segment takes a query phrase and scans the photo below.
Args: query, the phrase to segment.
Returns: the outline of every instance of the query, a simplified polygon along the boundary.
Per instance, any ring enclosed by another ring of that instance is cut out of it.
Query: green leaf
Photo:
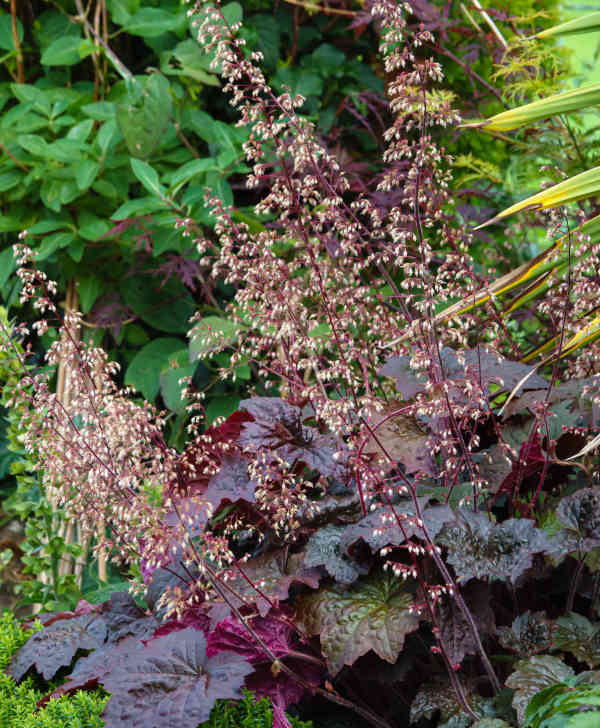
[[[0,15],[0,49],[10,51],[14,51],[15,49],[12,26],[12,19],[10,15],[2,11]],[[23,40],[23,26],[20,20],[17,17],[17,33],[20,44]]]
[[[195,177],[201,174],[212,171],[218,171],[218,167],[214,158],[195,159],[188,162],[169,175],[165,175],[165,179],[171,187],[176,187],[191,180]]]
[[[34,156],[45,158],[50,158],[49,145],[43,137],[31,134],[27,134],[25,135],[21,135],[17,137],[17,142],[21,147]]]
[[[81,107],[81,111],[92,119],[99,121],[108,121],[116,118],[116,114],[117,108],[115,103],[103,101],[84,105]]]
[[[77,278],[76,285],[79,298],[81,312],[85,314],[90,311],[93,305],[103,290],[104,282],[94,274],[80,276]]]
[[[552,37],[558,35],[568,35],[592,32],[597,32],[600,28],[600,12],[594,12],[574,19],[565,23],[551,27],[537,34],[535,37],[540,38]]]
[[[168,363],[170,356],[182,349],[182,343],[180,339],[163,337],[155,339],[146,345],[138,352],[129,365],[125,374],[125,385],[133,387],[143,395],[145,399],[151,402],[157,397],[160,387],[160,373]]]
[[[94,126],[94,121],[91,119],[86,119],[78,123],[70,128],[66,138],[82,142],[86,140],[92,131]]]
[[[506,679],[506,685],[516,691],[511,705],[516,709],[520,727],[524,724],[526,707],[533,696],[541,690],[555,683],[560,683],[574,676],[574,671],[559,659],[548,655],[539,655],[517,662],[515,671]]]
[[[187,349],[182,349],[169,357],[168,365],[163,368],[160,374],[160,392],[166,406],[169,410],[178,414],[184,413],[186,407],[189,403],[189,399],[182,399],[181,395],[184,387],[179,384],[179,380],[184,377],[192,377],[196,366],[189,364],[189,357]]]
[[[170,30],[174,30],[180,27],[185,12],[175,15],[167,10],[158,8],[146,7],[137,11],[123,26],[123,30],[130,34],[150,38],[154,38],[159,36]]]
[[[41,64],[48,66],[70,66],[78,63],[93,51],[93,44],[91,47],[81,36],[69,35],[69,36],[57,38],[46,48],[41,57]]]
[[[238,409],[239,404],[241,400],[241,396],[234,394],[233,394],[211,398],[205,409],[205,421],[207,426],[211,424],[219,417],[226,418]]]
[[[242,327],[230,320],[221,318],[216,316],[207,316],[195,325],[193,331],[189,347],[190,357],[190,361],[194,362],[201,358],[205,358],[214,351],[220,350],[234,343],[237,339],[238,333]]]
[[[195,302],[189,292],[179,280],[170,277],[166,282],[159,277],[155,277],[147,274],[141,274],[123,279],[120,286],[122,298],[143,321],[160,331],[172,333],[187,333],[189,326],[189,320],[196,310]]]
[[[14,169],[1,173],[0,174],[0,193],[5,192],[11,189],[19,184],[23,180],[25,175],[21,171],[16,169]]]
[[[172,104],[169,82],[163,75],[155,73],[148,78],[144,87],[138,82],[128,83],[126,99],[117,106],[117,120],[129,151],[133,156],[144,159],[149,157],[160,142],[170,119]]]
[[[321,589],[316,593],[300,599],[297,609],[298,616],[308,634],[320,636],[322,650],[331,673],[335,676],[346,665],[351,665],[361,656],[372,650],[381,658],[391,663],[395,663],[404,645],[405,636],[419,627],[419,619],[413,611],[413,598],[407,587],[407,583],[388,575],[380,575],[358,582],[348,590],[337,587]]]
[[[4,286],[10,276],[16,268],[12,247],[8,247],[0,252],[0,289]]]
[[[562,114],[580,110],[597,105],[600,101],[600,83],[587,85],[551,96],[534,102],[502,112],[484,121],[464,124],[468,127],[481,127],[485,130],[500,132],[514,130],[543,119]]]
[[[96,241],[109,231],[111,226],[106,220],[98,217],[92,213],[82,209],[78,217],[78,234],[84,239],[92,242]]]
[[[76,234],[70,230],[65,232],[58,232],[44,238],[38,250],[38,254],[36,260],[41,261],[45,260],[58,250],[67,247],[76,238]]]
[[[137,178],[147,190],[163,200],[165,199],[166,193],[164,188],[160,183],[158,174],[152,166],[140,159],[132,158],[130,161],[132,170]]]
[[[75,166],[75,179],[77,186],[80,191],[85,191],[92,185],[98,173],[100,167],[98,163],[92,160],[87,159],[77,163]]]
[[[6,215],[0,213],[0,232],[10,232],[18,230],[23,230],[24,226],[23,221],[19,218],[14,216]]]
[[[194,39],[188,39],[181,42],[172,50],[166,51],[161,54],[161,72],[170,75],[185,75],[205,85],[220,86],[220,80],[210,68],[210,58]]]
[[[55,231],[61,229],[70,228],[71,226],[70,221],[65,217],[61,218],[46,218],[36,223],[28,228],[29,232],[36,234],[42,234]]]
[[[107,7],[113,22],[119,25],[125,25],[135,13],[139,10],[140,0],[107,0]]]
[[[128,218],[137,217],[152,213],[165,208],[165,203],[155,197],[146,197],[130,200],[124,203],[111,215],[111,219],[116,221]],[[94,188],[99,184],[96,181]]]

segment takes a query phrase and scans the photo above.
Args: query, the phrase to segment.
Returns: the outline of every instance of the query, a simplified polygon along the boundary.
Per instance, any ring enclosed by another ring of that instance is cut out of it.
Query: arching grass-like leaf
[[[574,202],[600,194],[600,167],[594,167],[527,198],[507,208],[490,220],[474,228],[477,230],[495,223],[512,214],[526,210],[543,210]]]
[[[592,32],[598,32],[600,29],[600,12],[594,12],[574,19],[564,23],[551,27],[540,32],[533,37],[540,38],[546,38],[561,35],[569,35]]]
[[[565,92],[559,93],[519,107],[502,112],[483,121],[473,122],[464,125],[470,127],[480,127],[487,131],[502,132],[514,130],[543,119],[549,118],[556,115],[584,109],[600,103],[600,83],[594,83]]]

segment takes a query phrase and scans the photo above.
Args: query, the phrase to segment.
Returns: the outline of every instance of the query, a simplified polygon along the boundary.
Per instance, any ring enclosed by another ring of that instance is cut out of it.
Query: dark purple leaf
[[[271,660],[245,626],[233,617],[229,617],[217,625],[215,629],[208,635],[206,653],[209,658],[222,651],[230,651],[242,656],[253,664]],[[273,610],[265,617],[253,617],[249,622],[253,630],[277,658],[287,656],[292,648],[291,644],[293,633],[291,626],[283,619],[291,615]]]
[[[299,702],[305,694],[304,686],[282,671],[275,676],[271,663],[255,666],[255,671],[246,678],[246,686],[257,698],[264,697],[269,698],[274,707],[279,706],[282,713],[289,705]],[[293,658],[287,658],[284,663],[293,670],[294,674],[310,685],[317,687],[322,683],[324,668],[317,664]]]
[[[151,639],[154,639],[165,636],[173,632],[180,631],[189,627],[203,631],[207,636],[211,628],[211,618],[206,609],[202,607],[189,608],[180,616],[176,619],[172,619],[166,622],[156,629]]]
[[[455,599],[447,596],[438,608],[438,624],[442,641],[445,647],[449,659],[453,666],[459,666],[466,654],[476,654],[479,649],[469,625],[462,612],[458,607]],[[476,580],[472,581],[460,590],[475,620],[480,635],[491,634],[495,633],[495,620],[494,613],[490,605],[490,589],[488,585]]]
[[[118,666],[136,650],[141,650],[145,646],[137,637],[127,637],[117,644],[111,643],[96,649],[88,655],[77,660],[74,668],[67,681],[48,696],[48,698],[56,698],[66,694],[71,694],[81,689],[92,689],[98,686],[103,677]]]
[[[397,546],[414,537],[424,539],[423,530],[417,524],[417,518],[413,501],[407,499],[393,505],[393,512],[391,507],[382,506],[362,519],[357,523],[346,527],[340,542],[340,548],[345,551],[360,539],[364,540],[374,553],[387,545]],[[431,538],[435,538],[445,522],[453,519],[454,515],[451,509],[445,505],[434,506],[430,508],[425,507],[432,496],[426,496],[418,499],[419,506],[427,532]]]
[[[206,657],[206,639],[201,631],[187,628],[149,642],[144,648],[133,652],[101,679],[101,684],[112,695],[102,716],[110,728],[180,728],[184,726],[195,726],[207,720],[216,700],[240,698],[244,679],[252,670],[251,665],[243,658],[232,653],[222,652],[211,658]]]
[[[108,601],[103,606],[102,617],[107,626],[109,642],[117,642],[126,636],[134,636],[139,640],[145,639],[152,635],[159,625],[155,618],[146,614],[135,602],[130,592],[114,592]]]
[[[255,502],[255,490],[257,483],[249,478],[247,472],[248,460],[240,455],[228,455],[223,458],[219,472],[210,479],[208,487],[203,495],[203,499],[213,504],[217,510],[222,502],[226,500],[232,503],[241,500],[251,503]]]
[[[240,402],[239,406],[253,417],[253,421],[244,423],[238,440],[239,446],[255,451],[262,449],[276,451],[279,456],[292,466],[297,460],[326,477],[333,477],[342,480],[346,477],[344,458],[339,461],[334,458],[334,454],[344,450],[344,444],[333,435],[321,433],[315,428],[302,425],[302,410],[277,397],[255,397]]]
[[[318,587],[320,579],[319,569],[306,567],[303,561],[303,554],[295,554],[286,559],[286,549],[275,552],[271,551],[248,561],[240,565],[250,584],[236,570],[233,571],[234,578],[227,583],[246,603],[255,604],[261,616],[265,616],[273,606],[277,606],[279,602],[288,599],[290,587],[295,583],[301,583],[314,588]],[[244,603],[232,595],[232,599],[238,607]],[[260,585],[260,594],[251,584]],[[264,598],[261,593],[269,598]]]
[[[455,520],[446,523],[437,538],[437,542],[448,549],[448,561],[454,568],[459,581],[467,581],[472,578],[508,581],[514,584],[520,575],[532,565],[533,554],[548,550],[551,544],[544,532],[536,528],[533,521],[526,519],[511,519],[499,524],[492,523],[486,513],[469,511],[464,509],[458,509],[455,514]]]
[[[56,621],[33,635],[29,639],[19,650],[13,658],[7,672],[19,682],[32,666],[48,681],[54,677],[60,668],[70,665],[77,652],[81,650],[93,650],[101,646],[105,641],[107,634],[106,624],[102,618],[96,615],[83,615]]]
[[[371,453],[377,455],[383,467],[390,470],[397,463],[401,463],[406,473],[424,473],[430,476],[436,476],[437,470],[429,444],[429,435],[418,423],[414,417],[400,413],[403,403],[391,399],[381,411],[371,412],[369,420],[371,435],[368,429],[364,429],[368,438],[363,450],[364,454]]]

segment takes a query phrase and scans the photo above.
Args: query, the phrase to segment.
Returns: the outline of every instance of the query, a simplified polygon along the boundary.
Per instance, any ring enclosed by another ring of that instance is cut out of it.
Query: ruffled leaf
[[[357,583],[347,590],[337,587],[322,590],[299,601],[297,615],[309,635],[319,635],[330,672],[335,675],[346,665],[351,665],[361,656],[372,650],[381,658],[394,664],[404,645],[405,636],[418,628],[419,620],[413,610],[413,599],[404,582],[386,575],[379,575]]]
[[[548,650],[552,644],[552,623],[546,619],[544,612],[535,612],[527,611],[515,619],[510,627],[504,626],[498,628],[498,635],[500,643],[507,649],[520,655],[530,656]]]
[[[487,579],[515,582],[532,564],[533,554],[548,550],[550,543],[544,532],[536,528],[533,521],[525,519],[510,519],[500,524],[493,524],[485,513],[468,511],[461,509],[456,512],[456,519],[445,524],[436,541],[448,549],[448,561],[454,568],[459,581],[467,581],[472,578]]]
[[[516,690],[512,703],[516,711],[520,727],[524,724],[526,707],[533,696],[543,689],[555,683],[560,683],[574,676],[574,671],[559,659],[548,655],[538,655],[519,661],[516,665],[516,670],[506,679],[506,686]]]
[[[328,574],[338,582],[342,584],[351,584],[358,578],[363,571],[359,566],[344,555],[340,547],[340,539],[345,530],[343,526],[329,525],[318,530],[312,535],[307,544],[304,563],[308,567],[324,566]]]
[[[557,620],[557,628],[554,635],[554,643],[557,648],[570,652],[576,659],[587,664],[591,669],[600,665],[600,623],[592,623],[582,615],[571,612],[570,614]]]

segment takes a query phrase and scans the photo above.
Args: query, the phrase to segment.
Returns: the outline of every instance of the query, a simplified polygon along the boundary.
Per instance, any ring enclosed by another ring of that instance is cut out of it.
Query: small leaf
[[[431,719],[439,711],[441,721],[437,724],[439,728],[469,728],[472,723],[472,718],[465,713],[452,688],[448,681],[438,681],[424,684],[420,687],[411,704],[410,713],[410,723],[414,724],[424,718]],[[469,695],[469,701],[472,708],[476,708],[476,703],[483,701],[479,696]]]
[[[581,489],[561,500],[556,511],[558,519],[566,529],[568,533],[577,539],[580,551],[588,551],[600,545],[600,487]]]
[[[242,327],[233,321],[215,316],[208,316],[202,318],[200,322],[195,325],[191,335],[191,339],[189,347],[190,353],[190,361],[193,362],[202,358],[207,358],[210,354],[234,343],[237,339],[238,333]]]
[[[158,174],[152,166],[140,159],[132,158],[130,161],[131,166],[134,173],[137,178],[148,191],[154,194],[162,200],[165,200],[165,189],[160,183]]]
[[[346,665],[351,665],[361,656],[372,650],[381,658],[393,664],[402,650],[406,634],[418,629],[419,619],[413,611],[413,597],[406,587],[406,582],[385,575],[370,578],[359,582],[347,590],[337,587],[320,590],[316,593],[300,600],[297,609],[298,616],[305,630],[311,635],[320,635],[322,650],[331,673],[335,676]]]
[[[98,163],[92,160],[86,159],[88,160],[83,160],[77,163],[75,167],[75,181],[80,191],[85,191],[92,185],[98,173],[100,167]]]
[[[340,550],[340,539],[346,528],[330,524],[317,530],[308,541],[306,548],[305,563],[307,567],[323,566],[331,577],[340,584],[351,584],[364,572]]]
[[[532,612],[528,610],[513,621],[511,627],[503,626],[498,628],[498,635],[500,643],[506,648],[520,655],[530,656],[548,650],[552,645],[552,623],[546,619],[544,612]]]

